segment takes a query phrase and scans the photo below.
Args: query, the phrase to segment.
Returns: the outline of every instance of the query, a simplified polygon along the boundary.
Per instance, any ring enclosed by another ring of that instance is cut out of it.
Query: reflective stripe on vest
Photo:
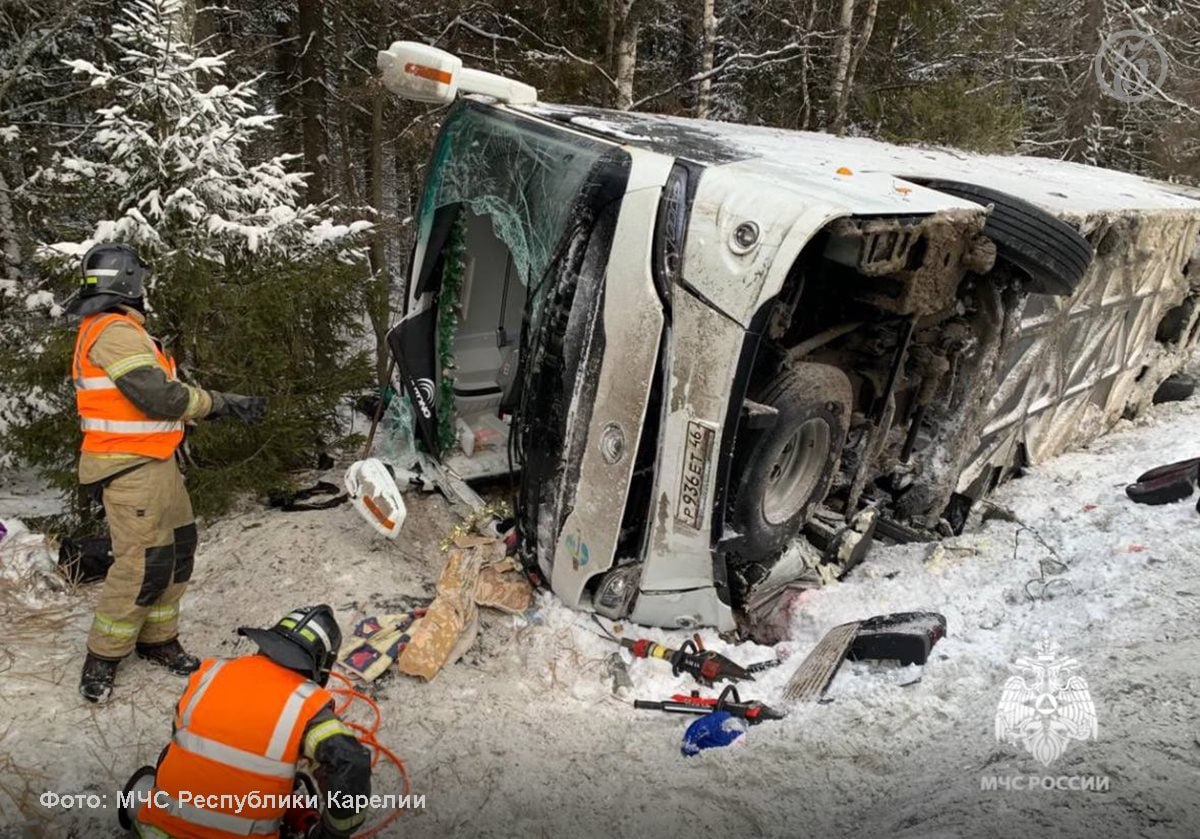
[[[179,728],[186,728],[190,725],[193,714],[200,700],[208,689],[216,675],[226,663],[224,660],[217,660],[204,674],[200,679],[196,690],[187,706],[181,715]]]
[[[94,454],[131,454],[163,459],[169,458],[183,439],[183,421],[164,420],[148,416],[122,394],[108,370],[92,362],[89,356],[92,347],[106,328],[117,323],[125,323],[137,330],[145,342],[145,352],[134,355],[118,363],[114,369],[119,377],[121,364],[132,370],[145,365],[160,368],[171,379],[175,378],[175,363],[159,348],[136,319],[127,314],[109,312],[85,317],[79,327],[72,366],[72,376],[76,392],[76,402],[84,434],[82,450]]]
[[[94,376],[92,377],[85,377],[75,378],[74,382],[76,389],[83,390],[99,390],[112,389],[116,387],[115,383],[107,376]]]
[[[219,763],[263,775],[291,779],[295,774],[294,764],[262,756],[227,745],[214,740],[202,737],[184,729],[176,732],[172,740],[183,749]]]
[[[84,418],[80,420],[83,431],[97,431],[127,434],[147,434],[167,432],[182,431],[184,424],[180,421],[149,420],[145,421],[111,420]]]
[[[265,756],[276,761],[283,757],[292,733],[299,721],[299,717],[305,702],[319,688],[314,682],[305,682],[297,687],[287,701],[274,730]]]
[[[165,804],[162,808],[166,813],[193,824],[243,836],[270,834],[276,833],[281,825],[282,819],[257,820],[245,818],[216,810],[197,808],[182,803],[159,790],[154,793],[154,800],[157,806]]]

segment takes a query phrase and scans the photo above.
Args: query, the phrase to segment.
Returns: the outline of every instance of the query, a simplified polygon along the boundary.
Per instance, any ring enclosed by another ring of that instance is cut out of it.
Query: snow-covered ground
[[[835,624],[884,612],[929,609],[946,614],[950,632],[922,673],[859,663],[843,667],[824,704],[793,708],[785,721],[755,726],[733,747],[684,759],[678,749],[688,718],[636,710],[611,695],[604,659],[613,647],[590,630],[587,621],[544,598],[531,623],[493,614],[467,657],[426,685],[391,674],[377,689],[386,722],[379,738],[403,756],[426,809],[405,814],[387,836],[895,836],[899,837],[1200,836],[1200,518],[1191,502],[1139,508],[1124,497],[1123,485],[1143,469],[1200,453],[1200,400],[1159,407],[1081,452],[1067,455],[1002,488],[994,500],[1038,532],[1069,567],[1048,590],[1034,583],[1046,550],[1013,522],[997,520],[945,544],[878,548],[849,579],[805,596],[793,620],[792,659],[741,690],[743,695],[779,706],[782,686],[801,657]],[[123,666],[111,705],[85,706],[75,689],[95,586],[80,592],[40,595],[38,612],[0,601],[0,836],[117,836],[112,807],[97,815],[45,811],[37,804],[40,791],[115,793],[133,768],[154,761],[169,732],[171,709],[184,683],[135,660]],[[328,601],[347,628],[357,615],[390,611],[430,593],[442,558],[435,545],[451,522],[440,500],[412,497],[405,535],[395,544],[376,538],[349,507],[310,513],[246,512],[204,528],[195,582],[185,603],[184,641],[200,655],[231,655],[250,651],[232,632],[240,624],[269,624],[295,604]],[[994,716],[1012,661],[1030,655],[1044,632],[1079,663],[1098,714],[1098,738],[1072,744],[1049,768],[994,737]],[[630,668],[637,698],[660,698],[691,687],[656,661],[637,661]],[[1108,790],[1024,789],[1030,776],[1079,785],[1107,778]],[[770,649],[745,645],[726,652],[744,664],[772,656]],[[382,769],[374,782],[379,793],[396,789],[396,777]],[[645,636],[680,639],[648,629]]]
[[[61,501],[58,496],[47,490],[42,481],[29,471],[5,468],[0,473],[0,520],[16,517],[48,516],[59,512],[61,508]]]

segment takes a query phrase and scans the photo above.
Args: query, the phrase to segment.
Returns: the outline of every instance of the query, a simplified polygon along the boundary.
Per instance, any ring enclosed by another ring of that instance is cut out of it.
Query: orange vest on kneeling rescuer
[[[173,839],[225,839],[229,837],[276,837],[293,787],[304,731],[314,716],[333,700],[331,694],[312,681],[258,654],[232,660],[206,660],[192,677],[177,707],[173,738],[158,766],[153,796],[137,815],[138,823],[162,830]]]

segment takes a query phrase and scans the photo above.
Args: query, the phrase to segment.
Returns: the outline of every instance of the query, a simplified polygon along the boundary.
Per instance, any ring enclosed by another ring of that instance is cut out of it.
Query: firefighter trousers
[[[128,655],[136,643],[153,644],[174,640],[178,633],[179,603],[191,577],[198,535],[190,502],[179,466],[173,458],[163,461],[151,461],[115,478],[103,491],[103,503],[112,541],[114,561],[107,573],[88,638],[88,652],[112,661]]]

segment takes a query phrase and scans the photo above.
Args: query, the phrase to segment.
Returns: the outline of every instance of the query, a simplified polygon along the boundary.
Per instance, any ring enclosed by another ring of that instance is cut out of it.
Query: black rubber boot
[[[79,689],[81,696],[89,702],[98,703],[106,700],[111,696],[119,660],[110,660],[99,658],[89,652],[85,659]]]
[[[176,638],[169,641],[155,644],[136,643],[136,651],[138,656],[156,665],[163,667],[174,674],[182,676],[190,675],[200,667],[200,660],[196,657],[187,653]]]

